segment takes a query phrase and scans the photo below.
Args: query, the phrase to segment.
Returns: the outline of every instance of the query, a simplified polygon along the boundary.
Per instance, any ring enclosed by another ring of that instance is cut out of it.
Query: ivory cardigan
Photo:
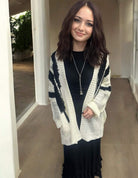
[[[84,101],[82,111],[88,106],[93,110],[95,114],[91,119],[87,119],[81,116],[81,122],[80,129],[78,128],[75,110],[72,98],[67,81],[64,64],[64,61],[59,61],[55,51],[51,57],[50,63],[49,78],[49,98],[53,115],[53,119],[57,127],[60,128],[61,140],[62,144],[67,145],[77,144],[79,140],[84,139],[82,140],[88,141],[100,138],[103,136],[104,125],[106,118],[106,112],[105,110],[107,102],[111,92],[111,84],[110,79],[111,73],[109,63],[109,56],[107,56],[101,66],[94,67],[94,72],[87,92]]]

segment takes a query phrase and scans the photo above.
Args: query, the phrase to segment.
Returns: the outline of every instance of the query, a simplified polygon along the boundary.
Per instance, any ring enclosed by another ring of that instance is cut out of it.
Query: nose
[[[84,22],[81,22],[79,25],[78,29],[81,31],[85,30],[84,29],[84,25],[85,26]]]

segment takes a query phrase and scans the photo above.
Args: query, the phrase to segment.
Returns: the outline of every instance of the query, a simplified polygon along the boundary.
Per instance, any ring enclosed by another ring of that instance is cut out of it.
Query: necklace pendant
[[[84,92],[80,91],[80,95],[83,95],[83,93]]]

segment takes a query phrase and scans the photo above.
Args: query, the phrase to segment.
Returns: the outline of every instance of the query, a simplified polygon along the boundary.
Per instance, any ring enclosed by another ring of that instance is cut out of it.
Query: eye
[[[90,27],[93,27],[94,25],[92,23],[88,22],[85,24]]]
[[[80,19],[76,18],[74,18],[74,22],[80,22]]]

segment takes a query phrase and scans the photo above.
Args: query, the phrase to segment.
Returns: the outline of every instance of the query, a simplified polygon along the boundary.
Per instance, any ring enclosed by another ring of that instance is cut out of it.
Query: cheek
[[[73,23],[71,29],[72,32],[76,27],[75,23]]]
[[[90,29],[89,30],[89,34],[93,35],[92,34],[93,30],[92,28]]]
[[[87,33],[89,37],[92,35],[93,31],[93,29],[89,29],[88,28]]]

